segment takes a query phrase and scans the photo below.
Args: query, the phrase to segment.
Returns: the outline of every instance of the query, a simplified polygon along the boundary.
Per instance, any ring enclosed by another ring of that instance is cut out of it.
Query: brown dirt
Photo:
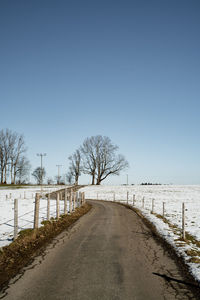
[[[31,229],[27,229],[20,232],[19,236],[14,242],[7,246],[3,247],[0,253],[0,287],[1,289],[7,284],[9,280],[17,274],[24,267],[33,260],[36,255],[40,254],[45,245],[50,242],[53,238],[63,231],[67,229],[82,216],[88,212],[91,208],[91,205],[86,204],[80,208],[77,208],[73,214],[69,215],[62,215],[59,220],[53,219],[50,221],[45,221],[43,226],[36,230]]]

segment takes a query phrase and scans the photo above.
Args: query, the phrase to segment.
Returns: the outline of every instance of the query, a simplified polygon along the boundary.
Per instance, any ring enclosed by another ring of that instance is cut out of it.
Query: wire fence
[[[51,220],[51,218],[59,218],[63,214],[71,214],[76,208],[81,206],[84,202],[84,193],[76,192],[69,192],[67,188],[64,190],[60,190],[53,193],[49,193],[44,196],[36,192],[35,199],[32,199],[32,194],[30,198],[24,199],[13,199],[10,203],[9,209],[11,214],[12,212],[13,217],[0,223],[0,247],[4,246],[8,244],[14,240],[18,236],[18,232],[25,229],[33,228],[37,228],[41,226],[42,221],[47,220]],[[39,201],[38,209],[36,209],[36,202]],[[35,222],[35,217],[37,220],[37,225]],[[6,207],[3,208],[6,210]]]

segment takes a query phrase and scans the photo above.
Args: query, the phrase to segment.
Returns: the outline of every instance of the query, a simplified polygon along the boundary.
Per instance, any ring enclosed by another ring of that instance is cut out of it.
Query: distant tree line
[[[25,143],[23,135],[19,134],[8,129],[2,129],[0,132],[0,180],[1,184],[5,184],[9,183],[13,184],[20,183],[18,184],[24,183],[27,179],[27,175],[30,169],[30,163],[26,157],[26,150]]]
[[[81,174],[87,174],[91,176],[91,184],[94,185],[94,184],[98,185],[110,175],[119,175],[121,171],[125,170],[128,166],[128,163],[123,155],[117,154],[118,146],[113,144],[109,137],[97,135],[85,139],[83,143],[69,158],[69,170],[67,174],[67,180],[69,184],[73,183],[78,184],[78,181]]]
[[[159,183],[142,183],[139,185],[162,185]]]

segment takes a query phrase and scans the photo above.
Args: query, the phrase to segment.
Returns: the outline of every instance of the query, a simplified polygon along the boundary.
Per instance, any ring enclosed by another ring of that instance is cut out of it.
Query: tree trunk
[[[11,179],[11,184],[15,183],[13,181],[13,165],[11,165],[11,171],[10,169]]]
[[[79,176],[77,174],[75,177],[75,185],[78,185],[78,180]]]
[[[3,167],[1,170],[1,184],[3,184],[3,176],[4,178],[3,173]]]
[[[95,175],[93,173],[92,178],[92,185],[96,184],[95,183]]]
[[[102,178],[97,178],[96,185],[100,185],[102,180],[100,179]]]
[[[7,184],[7,168],[5,166],[4,177],[4,184]]]

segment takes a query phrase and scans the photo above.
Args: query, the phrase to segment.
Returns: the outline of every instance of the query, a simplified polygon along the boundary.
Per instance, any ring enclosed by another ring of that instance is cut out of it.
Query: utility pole
[[[128,184],[128,173],[127,175],[127,186]]]
[[[56,165],[58,168],[58,178],[57,183],[59,186],[60,182],[60,167],[62,167],[62,165]]]
[[[45,153],[41,154],[43,153],[36,153],[38,154],[36,155],[41,157],[41,176],[40,180],[41,188],[41,193],[42,195],[42,191],[43,177],[43,166],[42,162],[43,156],[44,156],[48,155]]]

